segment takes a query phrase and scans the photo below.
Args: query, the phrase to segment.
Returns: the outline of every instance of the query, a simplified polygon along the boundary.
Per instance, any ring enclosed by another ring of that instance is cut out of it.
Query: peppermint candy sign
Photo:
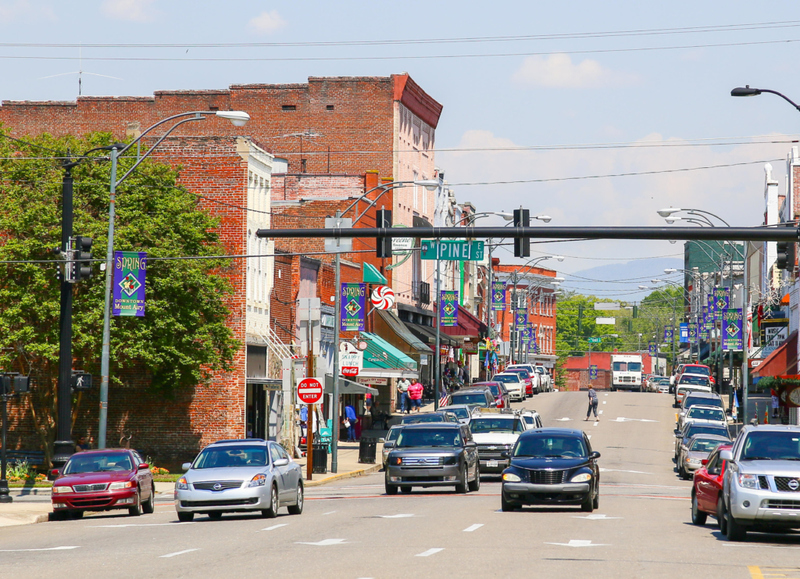
[[[371,297],[371,301],[374,307],[380,310],[387,310],[393,306],[395,299],[393,290],[387,286],[379,286],[373,290]]]

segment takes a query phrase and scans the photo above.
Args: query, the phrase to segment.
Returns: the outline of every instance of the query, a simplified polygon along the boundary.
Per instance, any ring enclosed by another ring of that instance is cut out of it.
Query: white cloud
[[[0,25],[23,19],[28,20],[37,19],[56,20],[55,15],[51,7],[47,5],[32,2],[31,0],[2,0],[0,3]]]
[[[633,76],[613,71],[604,67],[598,61],[587,59],[575,64],[568,54],[554,54],[546,56],[527,56],[518,70],[513,74],[512,79],[516,83],[529,86],[538,86],[550,88],[591,88],[623,83],[628,84],[634,81]]]
[[[279,15],[276,10],[264,12],[250,20],[248,24],[248,27],[255,32],[261,34],[269,34],[283,28],[287,25],[286,21]]]
[[[104,14],[109,17],[116,20],[139,22],[145,22],[152,21],[157,14],[157,11],[151,8],[156,0],[104,0],[101,7]]]

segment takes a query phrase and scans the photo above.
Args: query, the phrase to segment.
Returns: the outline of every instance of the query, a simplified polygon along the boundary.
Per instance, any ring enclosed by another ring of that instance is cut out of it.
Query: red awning
[[[797,331],[793,331],[789,336],[786,341],[769,355],[754,371],[759,377],[778,376],[788,374],[795,374],[797,371],[797,357],[798,335]]]
[[[458,309],[456,326],[442,326],[441,331],[446,334],[452,336],[466,336],[477,339],[480,337],[482,331],[486,332],[486,325],[479,319],[459,305]]]

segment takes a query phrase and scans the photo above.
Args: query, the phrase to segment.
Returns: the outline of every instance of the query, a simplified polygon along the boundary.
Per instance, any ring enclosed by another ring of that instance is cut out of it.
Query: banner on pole
[[[506,304],[505,305],[506,297],[506,289],[505,282],[501,280],[496,280],[492,282],[492,303],[491,308],[494,310],[505,310]]]
[[[715,321],[723,320],[724,311],[729,308],[730,294],[730,288],[724,287],[722,288],[715,288],[713,293],[714,305]]]
[[[527,310],[518,310],[515,313],[515,323],[518,329],[527,325],[528,321]]]
[[[657,344],[653,342],[650,342],[648,346],[648,350],[650,355],[652,356],[656,356],[657,354]]]
[[[340,288],[341,296],[341,331],[360,331],[364,330],[366,295],[366,283],[342,283]]]
[[[695,322],[690,322],[688,325],[688,340],[690,344],[695,344],[698,340],[698,324]]]
[[[458,291],[454,291],[440,290],[440,326],[457,326],[458,301]]]
[[[727,309],[723,311],[722,326],[723,350],[743,350],[743,339],[742,324],[743,316],[742,309]]]
[[[130,316],[143,317],[145,313],[145,289],[147,258],[147,253],[141,252],[114,251],[113,300],[112,312],[114,316]]]
[[[683,344],[688,343],[689,339],[689,332],[687,323],[683,322],[679,324],[679,331],[680,343]]]
[[[665,342],[669,343],[673,341],[674,335],[674,328],[671,326],[666,326],[664,329],[664,342]]]

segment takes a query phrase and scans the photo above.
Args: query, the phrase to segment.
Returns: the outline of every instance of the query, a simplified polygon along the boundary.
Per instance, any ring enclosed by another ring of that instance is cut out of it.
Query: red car
[[[510,404],[509,394],[504,384],[499,382],[490,381],[488,382],[473,383],[472,387],[485,387],[489,389],[494,397],[496,402],[496,408],[508,408]]]
[[[152,474],[148,465],[136,451],[128,449],[102,449],[75,453],[58,473],[52,487],[52,502],[54,514],[64,514],[77,518],[82,517],[85,511],[101,511],[126,508],[131,516],[154,512],[154,486]]]
[[[691,514],[693,525],[705,525],[708,515],[719,519],[718,515],[720,511],[718,505],[722,499],[721,494],[726,465],[726,461],[720,459],[720,452],[724,450],[730,450],[733,445],[726,444],[720,446],[710,454],[708,459],[702,461],[703,466],[694,473],[691,501]]]

